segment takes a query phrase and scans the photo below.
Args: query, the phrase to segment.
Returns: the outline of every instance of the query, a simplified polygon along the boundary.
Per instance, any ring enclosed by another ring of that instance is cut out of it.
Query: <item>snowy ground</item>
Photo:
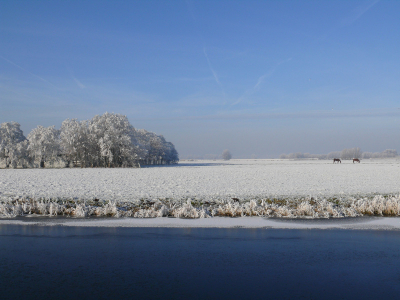
[[[58,197],[86,199],[115,200],[134,200],[142,198],[170,198],[179,199],[184,197],[203,198],[219,196],[230,196],[239,198],[257,196],[279,196],[286,195],[316,196],[320,195],[329,196],[344,194],[349,195],[376,193],[400,193],[400,160],[364,160],[358,165],[345,160],[342,164],[334,164],[330,161],[305,160],[301,161],[277,160],[232,160],[228,162],[218,161],[185,161],[175,166],[155,167],[136,169],[132,168],[120,169],[0,169],[0,196],[11,195],[37,197]]]
[[[386,160],[364,160],[359,164],[354,164],[350,161],[344,161],[340,164],[334,164],[330,161],[306,160],[293,161],[287,160],[232,160],[227,162],[221,161],[184,161],[174,166],[165,166],[136,169],[0,169],[0,216],[7,217],[30,214],[87,216],[100,215],[147,217],[168,216],[194,218],[212,216],[239,216],[254,215],[274,217],[340,217],[364,215],[400,215],[400,159],[388,159]]]

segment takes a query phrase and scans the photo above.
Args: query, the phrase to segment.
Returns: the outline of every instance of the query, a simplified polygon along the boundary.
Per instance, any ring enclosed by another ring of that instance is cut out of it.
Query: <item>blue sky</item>
[[[325,153],[357,146],[366,151],[381,151],[388,148],[400,149],[400,38],[400,1],[13,1],[0,0],[0,122],[15,121],[20,123],[25,134],[38,125],[59,127],[65,118],[88,119],[105,111],[125,114],[134,126],[162,134],[175,145],[182,158],[191,155],[220,154],[226,147],[238,158],[254,154],[260,158],[270,158],[291,152]]]

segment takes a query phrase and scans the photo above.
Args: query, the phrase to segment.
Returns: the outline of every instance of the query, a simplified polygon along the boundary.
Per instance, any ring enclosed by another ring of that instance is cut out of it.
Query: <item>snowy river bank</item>
[[[83,217],[98,216],[147,218],[165,217],[190,218],[232,217],[255,216],[279,218],[335,218],[365,216],[400,216],[400,160],[396,159],[386,160],[364,160],[360,165],[345,161],[341,164],[334,164],[330,161],[251,160],[211,161],[198,161],[182,162],[175,166],[153,167],[138,169],[50,169],[0,170],[0,216],[5,218],[34,215]]]

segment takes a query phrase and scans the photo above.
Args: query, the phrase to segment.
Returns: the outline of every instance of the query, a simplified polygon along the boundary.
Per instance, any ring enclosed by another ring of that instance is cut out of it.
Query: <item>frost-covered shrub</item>
[[[142,201],[140,203],[109,201],[96,202],[92,201],[70,200],[62,199],[0,198],[0,217],[13,217],[34,214],[34,215],[53,216],[63,215],[77,217],[88,217],[92,216],[149,218],[166,217],[185,218],[236,217],[253,216],[283,218],[332,218],[353,217],[365,215],[388,216],[400,216],[400,195],[376,195],[376,196],[339,199],[294,198],[285,200],[273,199],[252,199],[239,202],[228,199],[210,203],[204,205],[190,199],[186,201],[157,200],[156,202]]]

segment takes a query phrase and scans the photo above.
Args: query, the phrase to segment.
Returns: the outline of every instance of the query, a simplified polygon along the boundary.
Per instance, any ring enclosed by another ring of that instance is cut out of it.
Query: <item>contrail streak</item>
[[[215,80],[217,83],[221,88],[224,98],[226,97],[223,87],[220,81],[219,80],[217,73],[215,71],[212,66],[208,56],[206,52],[206,50],[203,46],[203,51],[207,60],[209,68],[213,75]]]
[[[20,69],[37,78],[42,81],[47,83],[53,86],[55,86],[52,83],[45,79],[27,70],[13,62],[6,58],[0,55],[0,59],[1,58],[14,66]]]

